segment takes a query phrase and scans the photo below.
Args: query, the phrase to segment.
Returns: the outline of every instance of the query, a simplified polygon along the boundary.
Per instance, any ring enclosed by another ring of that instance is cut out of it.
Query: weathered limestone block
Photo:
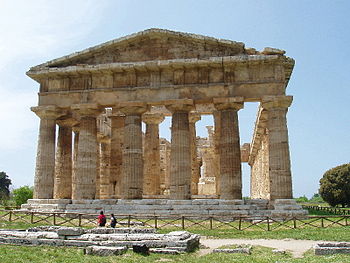
[[[236,248],[234,249],[215,249],[214,248],[213,253],[238,253],[247,254],[251,254],[251,252],[250,248]]]
[[[114,247],[96,246],[90,246],[84,249],[84,253],[88,255],[107,256],[117,255],[121,255],[127,252],[127,247]]]
[[[315,251],[315,255],[324,255],[343,254],[350,254],[350,243],[348,242],[334,242],[330,243],[319,243],[314,247]]]
[[[60,236],[79,236],[83,234],[85,232],[84,229],[76,227],[59,227],[61,228],[57,229],[57,234]]]

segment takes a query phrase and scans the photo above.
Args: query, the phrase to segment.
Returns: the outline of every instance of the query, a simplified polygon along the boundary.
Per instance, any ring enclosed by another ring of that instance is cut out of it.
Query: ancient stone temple
[[[266,47],[261,53],[252,48],[246,48],[244,43],[159,29],[149,29],[62,57],[31,68],[26,74],[40,84],[38,106],[30,108],[40,119],[40,123],[34,187],[34,198],[23,208],[30,209],[50,209],[62,211],[96,211],[100,209],[150,214],[201,213],[216,215],[249,214],[254,210],[282,211],[284,206],[292,207],[292,183],[286,114],[293,97],[286,95],[286,89],[295,61],[285,56],[285,51]],[[252,143],[241,146],[238,116],[245,102],[260,102]],[[214,127],[209,127],[208,142],[199,142],[196,138],[196,121],[209,114],[214,116]],[[248,162],[251,167],[251,200],[242,201],[242,162]],[[159,137],[159,125],[167,115],[171,117],[171,142]],[[147,126],[142,133],[142,122]]]

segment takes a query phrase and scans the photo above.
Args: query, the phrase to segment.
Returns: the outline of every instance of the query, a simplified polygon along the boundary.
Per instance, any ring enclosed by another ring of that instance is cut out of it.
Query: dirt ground
[[[210,253],[214,249],[226,245],[240,245],[244,244],[256,246],[256,245],[278,249],[288,251],[292,253],[293,257],[299,258],[302,257],[305,252],[310,249],[318,243],[327,242],[327,241],[298,240],[290,239],[277,240],[271,239],[212,239],[204,237],[201,237],[201,244],[209,248],[200,249],[199,254],[204,255]]]

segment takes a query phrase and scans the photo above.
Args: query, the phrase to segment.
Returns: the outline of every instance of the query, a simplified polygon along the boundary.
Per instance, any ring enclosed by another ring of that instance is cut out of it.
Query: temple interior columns
[[[189,128],[190,132],[191,162],[191,195],[198,195],[198,186],[200,175],[199,165],[199,161],[197,157],[197,153],[196,132],[196,125],[195,125],[197,121],[201,120],[201,116],[200,114],[195,112],[191,112],[189,116]]]
[[[76,123],[75,119],[69,118],[68,119],[58,120],[57,123],[59,127],[58,133],[55,169],[54,195],[54,199],[72,199],[72,128]]]
[[[110,156],[110,179],[111,189],[110,198],[116,198],[120,197],[121,193],[120,188],[121,188],[122,168],[122,160],[123,152],[122,154],[124,135],[125,115],[120,113],[117,108],[112,109],[112,113],[109,117],[111,120],[111,142],[110,151],[111,149]]]

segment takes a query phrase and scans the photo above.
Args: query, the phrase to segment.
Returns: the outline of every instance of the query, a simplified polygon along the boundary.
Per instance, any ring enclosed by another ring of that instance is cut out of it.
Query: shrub
[[[33,198],[33,188],[28,186],[23,186],[19,188],[13,190],[13,200],[14,200],[16,205],[19,206],[27,202],[27,200]]]

